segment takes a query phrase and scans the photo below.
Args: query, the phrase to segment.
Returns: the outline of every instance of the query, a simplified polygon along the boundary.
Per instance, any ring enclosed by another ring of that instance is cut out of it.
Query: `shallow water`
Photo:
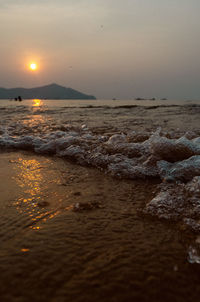
[[[51,101],[32,100],[20,103],[2,101],[0,105],[0,158],[1,226],[0,233],[1,243],[0,260],[1,278],[0,296],[3,301],[31,301],[34,296],[34,301],[128,301],[132,300],[149,301],[186,301],[198,301],[200,291],[199,282],[200,244],[199,234],[200,196],[199,165],[200,147],[199,114],[200,110],[199,103],[170,101],[166,102],[104,101],[59,101],[56,105]]]
[[[118,180],[107,176],[95,169],[81,167],[62,160],[32,155],[25,153],[11,153],[1,153],[1,166],[4,173],[1,177],[1,233],[1,246],[0,257],[1,281],[0,296],[3,301],[31,301],[34,296],[34,301],[111,301],[129,301],[135,299],[143,301],[185,301],[185,295],[189,296],[187,301],[195,301],[200,292],[198,288],[200,267],[196,264],[190,264],[187,258],[190,245],[194,247],[195,235],[181,234],[175,225],[168,224],[143,216],[141,210],[145,203],[155,195],[157,182]],[[78,204],[84,205],[77,210],[73,207]],[[86,206],[91,203],[95,204],[93,208]]]

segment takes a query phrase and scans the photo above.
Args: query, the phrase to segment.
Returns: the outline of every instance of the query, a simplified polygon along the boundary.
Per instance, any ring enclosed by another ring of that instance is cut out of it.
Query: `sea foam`
[[[30,150],[39,154],[55,155],[63,158],[72,160],[82,165],[86,165],[96,167],[116,177],[134,179],[149,179],[156,178],[161,180],[160,191],[146,206],[145,213],[155,215],[160,218],[179,220],[186,225],[188,225],[194,230],[200,230],[200,224],[198,220],[200,216],[200,137],[195,137],[188,134],[176,139],[165,136],[160,129],[154,132],[149,132],[139,133],[132,131],[125,133],[116,133],[112,135],[98,135],[93,133],[93,129],[84,124],[84,125],[74,128],[69,125],[61,130],[47,132],[36,135],[12,135],[9,129],[1,129],[0,144],[0,149]]]

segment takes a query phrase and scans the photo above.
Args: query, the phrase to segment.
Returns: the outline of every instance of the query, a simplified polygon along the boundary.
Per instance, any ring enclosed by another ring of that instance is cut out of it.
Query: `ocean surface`
[[[200,101],[186,101],[164,100],[160,101],[110,100],[42,100],[36,99],[19,102],[0,99],[0,132],[1,192],[0,237],[2,241],[0,256],[1,281],[0,298],[4,301],[29,301],[34,294],[34,301],[155,301],[187,301],[198,301],[200,293],[199,279],[200,249],[200,132],[199,124]]]

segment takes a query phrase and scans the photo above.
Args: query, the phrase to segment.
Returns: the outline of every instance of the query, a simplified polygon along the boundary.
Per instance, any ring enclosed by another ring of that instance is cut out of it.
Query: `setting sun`
[[[37,68],[37,64],[35,63],[31,63],[29,66],[31,70],[36,70]]]

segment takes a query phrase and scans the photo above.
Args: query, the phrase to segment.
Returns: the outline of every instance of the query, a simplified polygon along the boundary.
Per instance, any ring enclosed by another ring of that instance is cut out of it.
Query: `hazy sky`
[[[200,0],[54,0],[0,0],[0,87],[32,87],[52,83],[56,83],[79,90],[83,92],[93,94],[99,98],[133,98],[138,96],[145,97],[192,98],[200,98],[200,16]],[[29,71],[27,66],[33,60],[40,66],[36,72]]]

